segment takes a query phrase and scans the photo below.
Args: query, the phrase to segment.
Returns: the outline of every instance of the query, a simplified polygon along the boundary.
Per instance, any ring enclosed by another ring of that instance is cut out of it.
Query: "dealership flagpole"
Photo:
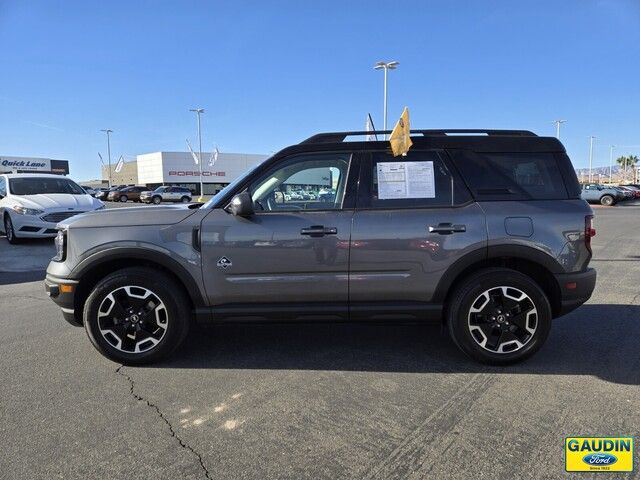
[[[199,155],[198,160],[200,179],[200,196],[198,200],[200,202],[204,201],[203,181],[202,170],[202,151],[201,128],[201,115],[205,110],[202,108],[197,108],[195,109],[190,109],[190,111],[195,112],[197,116],[198,135],[199,145]]]

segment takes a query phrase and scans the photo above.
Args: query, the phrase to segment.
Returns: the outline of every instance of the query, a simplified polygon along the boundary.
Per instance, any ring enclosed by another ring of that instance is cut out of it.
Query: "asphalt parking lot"
[[[633,436],[640,442],[640,203],[595,209],[597,234],[593,243],[595,267],[599,276],[594,297],[578,310],[555,321],[549,340],[540,352],[526,363],[506,368],[483,367],[465,358],[437,328],[416,326],[229,326],[197,330],[171,360],[146,368],[119,367],[100,356],[88,342],[84,330],[65,324],[56,306],[45,295],[42,283],[44,267],[53,253],[52,241],[36,241],[13,247],[0,237],[0,436],[0,478],[213,478],[364,478],[368,479],[421,478],[565,478],[563,444],[564,436]]]

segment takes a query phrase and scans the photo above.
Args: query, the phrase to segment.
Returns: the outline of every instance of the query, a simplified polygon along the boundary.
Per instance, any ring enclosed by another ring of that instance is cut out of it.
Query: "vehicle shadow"
[[[459,352],[439,326],[413,325],[248,325],[229,325],[195,328],[183,346],[169,359],[152,367],[169,368],[247,369],[323,370],[416,373],[472,373],[479,372],[513,374],[564,375],[593,375],[612,382],[624,384],[640,384],[640,347],[637,340],[640,336],[640,305],[588,304],[566,316],[555,320],[551,333],[545,345],[534,357],[518,365],[506,367],[491,367],[476,363]]]

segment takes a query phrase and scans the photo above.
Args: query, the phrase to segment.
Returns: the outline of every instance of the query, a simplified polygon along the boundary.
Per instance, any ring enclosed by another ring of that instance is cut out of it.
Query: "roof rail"
[[[431,129],[429,130],[410,130],[411,134],[427,136],[470,135],[505,136],[538,136],[534,133],[527,130],[508,130],[486,129]],[[314,135],[301,142],[301,144],[324,143],[339,143],[344,142],[347,137],[354,136],[381,135],[390,134],[392,130],[379,130],[377,131],[358,131],[338,132],[322,133]]]

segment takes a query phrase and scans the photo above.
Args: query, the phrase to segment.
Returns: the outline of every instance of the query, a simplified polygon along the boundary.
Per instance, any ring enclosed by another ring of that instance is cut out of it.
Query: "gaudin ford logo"
[[[633,437],[570,437],[565,439],[565,465],[566,471],[595,471],[628,472],[633,471]]]

